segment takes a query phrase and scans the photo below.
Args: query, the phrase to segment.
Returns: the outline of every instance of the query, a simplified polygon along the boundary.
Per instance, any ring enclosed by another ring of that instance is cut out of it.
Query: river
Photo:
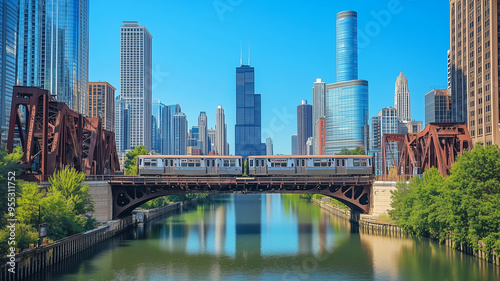
[[[174,280],[442,280],[500,280],[499,267],[423,238],[411,238],[391,237],[364,233],[348,222],[295,195],[265,194],[231,194],[218,196],[198,205],[138,227],[94,247],[60,264],[53,269],[33,276],[31,280],[163,280],[167,278]]]

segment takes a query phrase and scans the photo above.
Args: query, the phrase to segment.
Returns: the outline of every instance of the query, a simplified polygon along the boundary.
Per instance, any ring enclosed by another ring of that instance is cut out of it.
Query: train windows
[[[342,159],[342,166],[345,166],[345,159]]]
[[[151,159],[151,165],[152,167],[156,167],[157,165],[157,159]]]
[[[261,166],[264,167],[265,165],[265,161],[263,158],[261,161]]]
[[[340,166],[340,160],[337,159],[336,162],[336,166]]]
[[[372,164],[372,159],[370,159],[372,158],[368,159],[368,164],[371,168]]]
[[[225,159],[223,161],[223,167],[229,167],[229,160]]]
[[[230,167],[236,167],[236,160],[234,159],[230,159],[229,161]]]
[[[296,166],[299,167],[300,165],[300,160],[298,159],[296,159]]]
[[[180,166],[182,167],[186,167],[188,166],[188,162],[187,159],[180,159]]]
[[[321,165],[321,161],[319,159],[315,159],[317,160],[314,160],[313,165],[315,167],[320,167]]]
[[[188,167],[194,167],[195,165],[195,163],[190,161],[189,163],[188,161]]]
[[[210,167],[210,161],[208,158],[206,161],[206,166],[209,167]]]
[[[170,165],[171,167],[174,166],[173,161],[173,159],[170,160]]]
[[[144,164],[145,167],[150,167],[151,166],[151,162],[150,159],[145,159]]]
[[[254,166],[253,163],[254,162],[253,159],[250,159],[249,163],[250,167],[253,167]]]
[[[215,167],[215,159],[212,159],[211,164],[212,167]]]
[[[302,159],[302,167],[305,167],[305,161],[306,160]]]
[[[354,159],[353,162],[353,166],[355,167],[359,167],[360,165],[360,160],[356,159]]]

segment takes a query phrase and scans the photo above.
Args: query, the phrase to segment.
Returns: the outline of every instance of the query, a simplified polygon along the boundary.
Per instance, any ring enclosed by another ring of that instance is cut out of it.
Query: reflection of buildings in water
[[[266,214],[267,228],[268,229],[272,228],[271,227],[272,215],[272,203],[273,205],[272,198],[273,194],[266,194],[265,197]]]
[[[260,256],[261,240],[261,194],[234,194],[234,202],[236,221],[236,255],[238,256],[242,255],[246,258],[251,254]]]
[[[373,267],[375,276],[385,276],[390,277],[391,280],[398,280],[399,270],[399,258],[403,248],[413,248],[414,244],[410,239],[399,238],[384,236],[380,236],[373,234],[364,234],[361,230],[359,234],[361,245],[372,258]]]
[[[224,254],[224,249],[226,237],[226,205],[222,205],[222,206],[217,207],[215,214],[215,254],[218,255]]]
[[[312,246],[313,234],[312,236],[313,227],[312,222],[308,223],[302,222],[299,221],[297,225],[298,227],[298,253],[301,254],[307,254],[312,252]]]

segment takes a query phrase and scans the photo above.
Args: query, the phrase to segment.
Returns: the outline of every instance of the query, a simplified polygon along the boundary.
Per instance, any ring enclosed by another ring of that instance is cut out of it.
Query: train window
[[[150,167],[151,165],[151,163],[149,159],[146,159],[144,163],[145,168],[146,167]]]
[[[345,166],[345,159],[342,159],[342,166]]]
[[[209,167],[210,167],[210,160],[207,159],[206,162],[206,166]]]
[[[194,167],[195,165],[195,163],[193,162],[189,162],[188,165],[188,167]]]
[[[337,159],[336,161],[336,165],[337,167],[340,166],[340,160]]]
[[[296,166],[299,167],[300,165],[300,160],[298,159],[296,159]]]
[[[228,162],[230,163],[230,167],[236,167],[236,160],[235,159],[232,159]]]
[[[180,165],[182,167],[187,167],[188,166],[187,159],[181,159],[180,162],[181,162]]]
[[[366,160],[361,160],[360,164],[362,165],[360,166],[366,167],[367,165]]]
[[[241,159],[238,159],[238,167],[241,167]]]
[[[368,165],[371,166],[372,166],[372,162],[371,164],[372,160],[373,159],[368,159]]]
[[[264,167],[265,165],[265,161],[263,158],[261,161],[261,166]]]
[[[256,161],[256,167],[259,167],[260,162],[257,158]]]
[[[360,161],[356,159],[354,159],[353,162],[353,166],[355,167],[359,167],[360,165]]]
[[[225,159],[224,161],[223,159],[223,167],[229,167],[229,160]]]
[[[143,165],[143,159],[140,159],[140,165]]]
[[[213,160],[211,162],[213,163],[211,163],[214,168],[215,166],[215,159],[211,159]]]
[[[156,159],[152,159],[151,161],[151,165],[152,167],[156,167],[157,165],[157,160]]]
[[[173,159],[170,160],[170,165],[171,167],[174,166],[173,161]]]
[[[320,167],[321,165],[321,164],[320,160],[314,160],[313,165],[315,167]]]
[[[321,161],[321,165],[322,167],[326,167],[328,164],[328,162],[326,162],[326,159]]]
[[[249,164],[250,162],[249,166],[252,167],[254,166],[253,163],[254,162],[253,159],[250,159]]]
[[[305,161],[306,160],[302,159],[302,166],[305,167]]]

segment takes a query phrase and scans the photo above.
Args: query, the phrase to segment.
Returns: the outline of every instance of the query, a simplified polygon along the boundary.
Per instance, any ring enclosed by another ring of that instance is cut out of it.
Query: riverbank
[[[37,248],[28,249],[21,252],[12,257],[13,263],[9,261],[0,267],[0,280],[11,281],[23,280],[27,277],[37,272],[43,271],[68,258],[102,242],[123,232],[138,223],[143,223],[181,209],[192,204],[198,203],[198,199],[196,198],[191,200],[178,202],[154,209],[148,210],[140,210],[134,211],[132,215],[123,219],[109,221],[105,224],[95,229],[86,232],[73,235],[57,241],[51,244],[43,245]],[[14,269],[9,271],[10,267]]]
[[[368,234],[373,234],[394,237],[408,237],[404,230],[394,224],[374,220],[364,219],[362,218],[357,221],[353,220],[351,214],[350,210],[341,209],[325,202],[311,198],[310,201],[333,214],[337,216],[348,220],[359,225],[359,231]],[[471,247],[461,245],[455,248],[455,249],[466,254],[485,260],[496,265],[500,265],[500,258],[495,255],[488,256],[483,250],[475,250]],[[452,248],[454,247],[454,243],[450,238],[440,244],[442,244]]]

